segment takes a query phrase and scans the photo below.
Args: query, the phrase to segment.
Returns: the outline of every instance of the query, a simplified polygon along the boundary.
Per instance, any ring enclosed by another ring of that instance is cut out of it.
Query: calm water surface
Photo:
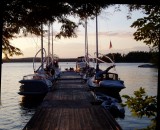
[[[22,96],[21,96],[17,94],[20,85],[18,81],[25,75],[28,74],[33,73],[32,64],[33,63],[6,63],[2,64],[2,91],[1,95],[0,116],[0,130],[18,130],[22,129],[32,116],[34,113],[37,107],[42,102],[36,102],[36,103],[32,100],[29,101],[29,104],[23,100]],[[138,88],[140,87],[144,87],[148,95],[156,95],[157,93],[158,70],[153,68],[140,68],[136,67],[141,64],[139,63],[120,63],[116,64],[116,70],[118,73],[121,79],[125,81],[125,84],[126,88],[119,93],[122,95],[126,94],[131,95],[133,95],[133,91],[140,89]],[[124,130],[133,130],[137,128],[145,128],[150,123],[150,119],[146,118],[145,117],[141,119],[134,117],[132,117],[130,112],[129,112],[128,108],[125,108],[125,119],[116,119],[121,126]],[[64,70],[65,68],[74,67],[75,69],[75,63],[65,62],[61,63],[60,64],[61,70]],[[107,67],[103,64],[99,66],[103,69]]]

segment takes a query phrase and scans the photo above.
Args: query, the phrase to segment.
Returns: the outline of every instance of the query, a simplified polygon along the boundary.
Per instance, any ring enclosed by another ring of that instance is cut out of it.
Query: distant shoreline
[[[2,63],[20,63],[33,62],[33,58],[31,57],[27,58],[15,58],[7,60],[4,60],[3,58]],[[77,60],[77,58],[61,58],[57,60],[60,62],[76,62]],[[145,62],[141,61],[143,62],[138,61],[134,61],[134,62],[133,61],[129,62],[128,61],[124,62],[125,61],[120,61],[115,63],[143,63],[145,63],[143,64],[148,63],[150,62]],[[41,62],[41,59],[40,58],[36,58],[35,61],[36,62]]]
[[[28,57],[30,58],[15,58],[7,60],[3,59],[2,62],[3,63],[11,63],[24,62],[33,62],[33,57]],[[60,62],[76,62],[77,58],[61,58],[57,60]],[[41,59],[40,58],[36,58],[35,61],[37,62],[41,62]]]
[[[126,55],[118,53],[110,54],[106,54],[110,57],[113,57],[113,61],[114,59],[116,63],[149,63],[153,62],[153,58],[154,60],[158,54],[157,52],[153,53],[149,52],[131,52],[127,54]],[[24,58],[12,58],[8,60],[3,59],[2,62],[5,63],[14,63],[19,62],[23,63],[28,62],[33,62],[33,58],[36,62],[41,62],[40,56],[39,58],[38,56],[35,60],[34,57],[26,57]],[[76,62],[77,60],[77,58],[59,58],[58,61],[61,62]],[[98,57],[104,61],[109,62],[105,57]]]

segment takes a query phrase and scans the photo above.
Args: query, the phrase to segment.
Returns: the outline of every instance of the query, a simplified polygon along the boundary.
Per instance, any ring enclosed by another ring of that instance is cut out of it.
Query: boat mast
[[[86,60],[88,63],[88,41],[87,28],[87,18],[85,18],[85,54]]]
[[[41,24],[41,61],[42,71],[44,69],[43,60],[44,60],[43,55],[43,24]]]
[[[52,60],[54,60],[54,56],[53,49],[53,22],[52,24]]]
[[[98,58],[98,26],[97,13],[97,8],[96,10],[96,58]],[[96,71],[100,70],[99,69],[98,59],[97,61],[96,59]]]
[[[87,13],[86,11],[86,15],[84,19],[85,21],[85,27],[84,25],[85,29],[85,59],[87,62],[88,64],[88,41],[87,28]],[[87,3],[85,6],[86,10],[87,8]]]
[[[50,22],[48,22],[48,64],[49,62],[50,50]]]

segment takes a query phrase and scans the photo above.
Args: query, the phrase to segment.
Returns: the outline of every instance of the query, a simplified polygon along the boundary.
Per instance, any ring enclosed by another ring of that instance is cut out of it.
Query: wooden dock
[[[77,73],[73,72],[63,72],[61,77],[60,79],[56,84],[56,88],[55,90],[48,93],[44,99],[41,105],[37,110],[31,119],[26,125],[23,130],[121,130],[121,127],[119,125],[111,115],[108,111],[107,111],[100,105],[93,105],[94,99],[93,95],[91,93],[86,87],[87,86],[83,83],[81,78]]]

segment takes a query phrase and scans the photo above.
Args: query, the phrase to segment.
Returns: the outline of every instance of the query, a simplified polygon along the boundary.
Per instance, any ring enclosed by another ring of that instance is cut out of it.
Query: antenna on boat
[[[98,26],[97,13],[97,6],[96,8],[96,59],[98,58]],[[99,68],[98,60],[96,60],[96,72],[97,70],[98,72]]]

